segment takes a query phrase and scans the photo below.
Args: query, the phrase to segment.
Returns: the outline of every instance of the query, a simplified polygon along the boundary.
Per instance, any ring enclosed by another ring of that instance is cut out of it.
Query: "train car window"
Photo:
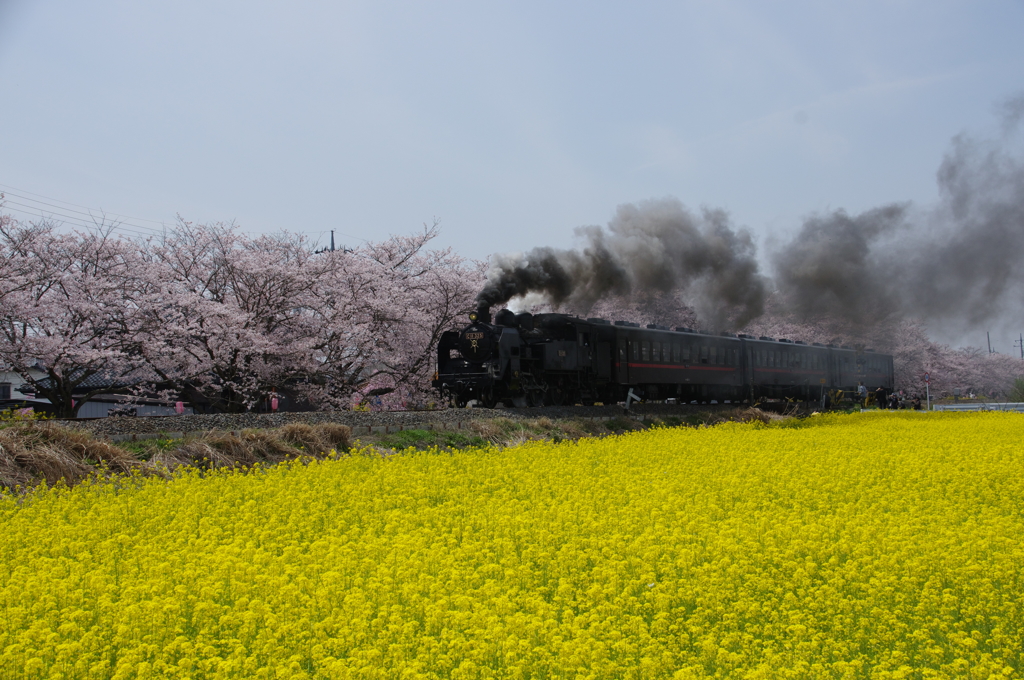
[[[726,353],[727,353],[725,348],[718,348],[718,359],[717,361],[718,365],[724,365],[726,361]]]
[[[673,363],[681,363],[681,346],[677,343],[673,343],[672,348],[672,359]]]
[[[650,341],[642,341],[641,348],[641,360],[645,362],[650,360]]]
[[[739,354],[737,349],[733,349],[731,353],[732,359],[731,366],[739,366]]]
[[[639,361],[639,343],[635,342],[631,342],[631,353],[633,361]]]
[[[691,354],[691,345],[686,345],[682,347],[683,356],[682,354],[682,359],[684,363],[690,363],[692,359]]]
[[[701,346],[700,351],[700,363],[707,364],[708,362],[708,358],[709,354],[707,346]]]
[[[661,343],[656,341],[652,342],[652,361],[659,362],[661,359]]]
[[[709,359],[708,363],[712,365],[717,364],[717,348],[712,345],[709,349]]]
[[[776,367],[776,351],[768,351],[768,366],[773,368]]]

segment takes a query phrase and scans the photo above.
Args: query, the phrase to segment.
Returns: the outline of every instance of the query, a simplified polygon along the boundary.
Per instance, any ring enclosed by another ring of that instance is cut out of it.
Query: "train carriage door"
[[[629,372],[628,368],[629,356],[629,342],[627,338],[624,334],[620,334],[617,340],[616,361],[616,381],[621,384],[629,384]]]
[[[610,343],[598,341],[596,349],[596,373],[600,378],[609,379],[613,376],[612,369],[612,352]]]
[[[740,339],[738,369],[738,384],[743,387],[742,393],[749,397],[749,387],[753,381],[753,362],[752,349],[749,343],[744,339]]]

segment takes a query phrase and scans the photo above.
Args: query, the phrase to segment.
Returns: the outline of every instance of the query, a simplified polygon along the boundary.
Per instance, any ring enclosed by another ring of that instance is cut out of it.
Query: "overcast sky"
[[[982,134],[996,125],[994,106],[1024,89],[1024,5],[1020,1],[762,2],[293,2],[0,0],[0,189],[7,191],[8,211],[23,217],[41,206],[55,216],[82,217],[83,207],[126,217],[125,228],[157,228],[178,214],[194,222],[237,221],[247,232],[298,231],[323,242],[332,227],[340,244],[409,232],[437,217],[443,227],[441,242],[472,258],[541,245],[569,247],[574,226],[606,223],[618,204],[674,195],[690,207],[721,207],[763,239],[795,230],[807,214],[836,207],[855,212],[895,200],[925,205],[937,199],[935,172],[954,134]]]

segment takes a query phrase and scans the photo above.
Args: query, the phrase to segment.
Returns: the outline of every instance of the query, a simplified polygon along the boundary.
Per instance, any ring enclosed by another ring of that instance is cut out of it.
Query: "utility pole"
[[[331,231],[331,238],[330,251],[333,252],[335,251],[334,232],[333,228]]]
[[[990,354],[993,353],[990,336],[990,332],[987,332],[988,344],[988,351]]]
[[[1018,341],[1015,342],[1015,345],[1020,347],[1021,351],[1021,359],[1024,360],[1024,334],[1021,334]]]

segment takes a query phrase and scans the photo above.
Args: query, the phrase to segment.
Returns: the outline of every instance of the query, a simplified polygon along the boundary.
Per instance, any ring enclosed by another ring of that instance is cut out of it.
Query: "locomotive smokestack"
[[[478,298],[478,304],[476,310],[476,316],[478,320],[485,323],[489,323],[493,320],[490,311],[490,305],[480,303]]]
[[[664,199],[620,206],[607,228],[586,227],[575,230],[580,246],[572,251],[538,247],[526,253],[496,256],[487,275],[487,283],[477,298],[478,307],[489,307],[529,293],[541,293],[555,304],[567,303],[584,311],[607,296],[627,296],[634,292],[679,291],[688,296],[705,321],[722,328],[730,325],[740,327],[763,312],[766,293],[765,281],[758,271],[754,245],[748,231],[732,229],[724,211],[705,210],[699,217],[688,211],[677,199]]]

